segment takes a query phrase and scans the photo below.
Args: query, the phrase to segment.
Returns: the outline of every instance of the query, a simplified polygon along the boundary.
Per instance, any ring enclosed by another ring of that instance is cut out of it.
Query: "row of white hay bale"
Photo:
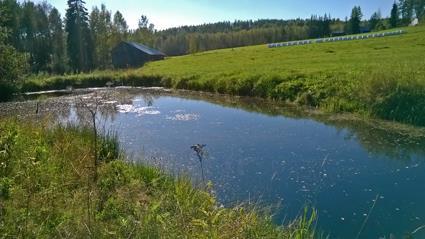
[[[389,36],[400,35],[406,32],[402,30],[398,30],[396,31],[380,33],[366,34],[362,35],[346,36],[338,37],[324,38],[313,40],[308,40],[294,41],[281,43],[277,43],[269,44],[268,47],[271,48],[282,47],[293,46],[311,44],[316,43],[335,42],[340,41],[359,40]]]

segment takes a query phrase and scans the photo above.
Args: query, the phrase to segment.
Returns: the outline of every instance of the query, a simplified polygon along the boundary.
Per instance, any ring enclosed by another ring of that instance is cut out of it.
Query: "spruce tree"
[[[355,34],[356,34],[361,32],[360,25],[363,15],[360,6],[355,6],[352,11],[351,17],[349,23],[350,27],[349,28],[350,33]]]
[[[394,28],[398,26],[399,22],[399,12],[398,5],[395,3],[394,3],[391,11],[390,24],[391,27]]]
[[[381,29],[377,29],[380,24],[382,16],[381,15],[380,11],[376,11],[378,12],[373,13],[369,21],[370,30],[379,30]]]
[[[83,0],[68,0],[68,8],[66,14],[66,23],[65,29],[67,33],[67,46],[68,54],[70,65],[74,71],[80,72],[81,71],[87,71],[93,68],[93,44],[90,32],[88,21],[88,13]]]

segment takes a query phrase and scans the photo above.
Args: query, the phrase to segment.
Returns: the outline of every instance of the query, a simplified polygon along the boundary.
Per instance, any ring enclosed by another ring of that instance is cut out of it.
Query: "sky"
[[[388,16],[395,0],[287,0],[86,0],[86,6],[90,11],[93,6],[99,6],[103,3],[113,13],[118,10],[123,14],[130,28],[136,28],[139,19],[142,14],[147,16],[156,29],[162,30],[163,29],[185,25],[196,25],[204,23],[211,23],[221,21],[269,19],[280,19],[309,18],[312,14],[323,15],[326,13],[333,17],[343,19],[351,14],[351,9],[356,5],[361,6],[365,18],[370,18],[373,12],[380,10],[383,16]],[[59,9],[63,17],[65,14],[67,0],[46,0],[52,5]]]

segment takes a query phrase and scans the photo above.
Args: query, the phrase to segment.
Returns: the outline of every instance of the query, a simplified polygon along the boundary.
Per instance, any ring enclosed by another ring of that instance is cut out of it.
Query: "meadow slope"
[[[256,96],[281,100],[314,107],[331,112],[352,112],[374,117],[416,125],[425,126],[425,26],[404,28],[407,33],[402,35],[363,40],[337,42],[278,48],[269,48],[265,45],[210,51],[191,55],[169,58],[163,61],[152,62],[137,70],[117,71],[103,71],[77,75],[33,78],[23,85],[23,90],[53,89],[73,85],[78,87],[103,85],[108,81],[113,81],[119,84],[146,86],[162,86],[174,88],[206,91],[238,95]]]

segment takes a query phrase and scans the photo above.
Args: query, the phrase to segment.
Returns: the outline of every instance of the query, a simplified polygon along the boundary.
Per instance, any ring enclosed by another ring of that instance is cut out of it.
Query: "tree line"
[[[18,69],[26,68],[28,72],[34,73],[45,72],[51,74],[60,74],[72,72],[84,72],[96,69],[105,69],[112,68],[111,59],[111,49],[121,41],[135,41],[158,49],[169,55],[181,55],[216,49],[237,47],[275,42],[324,37],[341,34],[353,34],[367,31],[382,30],[395,27],[408,25],[414,17],[423,19],[425,10],[425,0],[400,0],[394,4],[389,18],[383,17],[380,11],[375,12],[370,19],[365,19],[360,6],[354,6],[350,16],[343,20],[331,17],[328,13],[322,16],[314,15],[307,19],[278,20],[236,21],[232,22],[228,21],[194,26],[184,26],[158,31],[145,15],[141,15],[137,29],[130,29],[121,12],[117,11],[113,13],[104,5],[87,10],[84,0],[67,0],[66,16],[62,16],[56,8],[46,2],[36,3],[30,1],[0,0],[0,46],[9,50],[2,50],[2,58],[6,59],[6,53],[23,62]],[[1,80],[4,81],[6,74],[2,72]],[[5,71],[5,67],[2,63],[0,71]]]

